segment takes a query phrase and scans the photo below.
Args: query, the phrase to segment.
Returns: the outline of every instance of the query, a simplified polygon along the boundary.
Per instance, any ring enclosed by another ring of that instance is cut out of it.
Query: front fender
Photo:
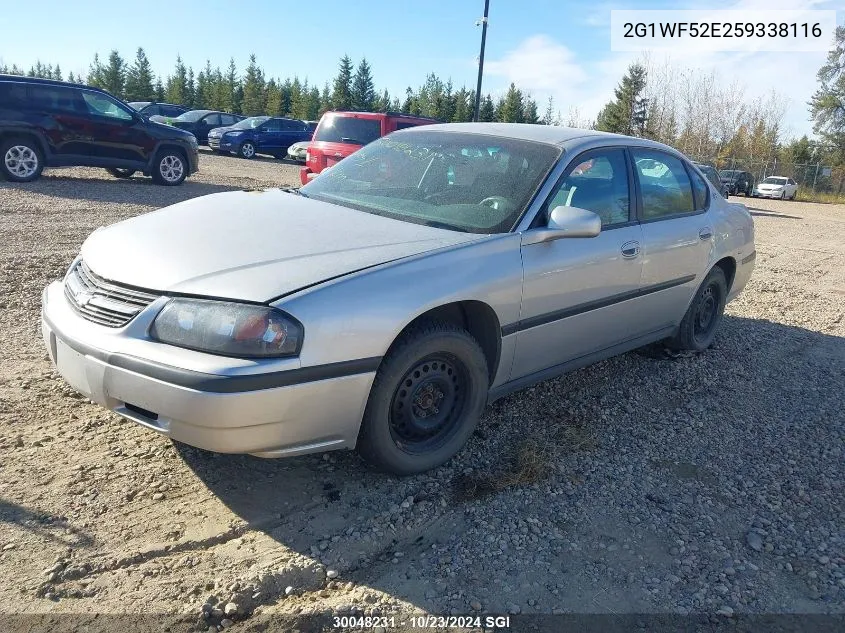
[[[303,366],[382,356],[407,325],[419,316],[442,305],[463,301],[477,301],[490,305],[502,326],[519,320],[522,289],[522,266],[519,234],[481,236],[471,242],[387,263],[324,283],[278,300],[272,304],[295,316],[305,327],[305,336],[300,358]]]

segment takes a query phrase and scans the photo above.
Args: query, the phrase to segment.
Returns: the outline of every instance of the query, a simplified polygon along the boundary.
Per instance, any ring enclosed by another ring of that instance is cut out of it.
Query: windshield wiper
[[[366,144],[356,139],[347,137],[341,137],[340,141],[346,143],[363,145]]]
[[[297,195],[308,198],[308,196],[302,192],[299,188],[295,188],[289,187],[287,188],[281,188],[281,191]]]

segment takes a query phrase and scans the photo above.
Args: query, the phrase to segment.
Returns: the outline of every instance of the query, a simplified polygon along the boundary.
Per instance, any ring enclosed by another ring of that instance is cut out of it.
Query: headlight
[[[149,335],[157,341],[181,347],[220,355],[242,357],[271,357],[296,356],[301,348],[303,337],[303,327],[298,321],[277,309],[267,306],[207,300],[175,298],[165,305],[154,321]]]

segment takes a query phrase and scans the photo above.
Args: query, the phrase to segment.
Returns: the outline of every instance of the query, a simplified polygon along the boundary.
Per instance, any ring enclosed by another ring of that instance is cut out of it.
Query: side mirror
[[[527,245],[548,242],[565,238],[584,238],[595,237],[601,233],[601,218],[594,212],[581,208],[576,207],[558,206],[552,210],[547,227],[534,229],[523,234],[522,245]]]

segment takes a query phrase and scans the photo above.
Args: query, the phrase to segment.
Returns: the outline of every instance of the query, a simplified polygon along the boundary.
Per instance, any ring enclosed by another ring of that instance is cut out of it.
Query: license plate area
[[[89,396],[91,395],[91,390],[86,371],[86,361],[84,356],[74,350],[61,340],[60,338],[56,337],[56,366],[58,371],[62,376],[73,388],[82,393]]]

